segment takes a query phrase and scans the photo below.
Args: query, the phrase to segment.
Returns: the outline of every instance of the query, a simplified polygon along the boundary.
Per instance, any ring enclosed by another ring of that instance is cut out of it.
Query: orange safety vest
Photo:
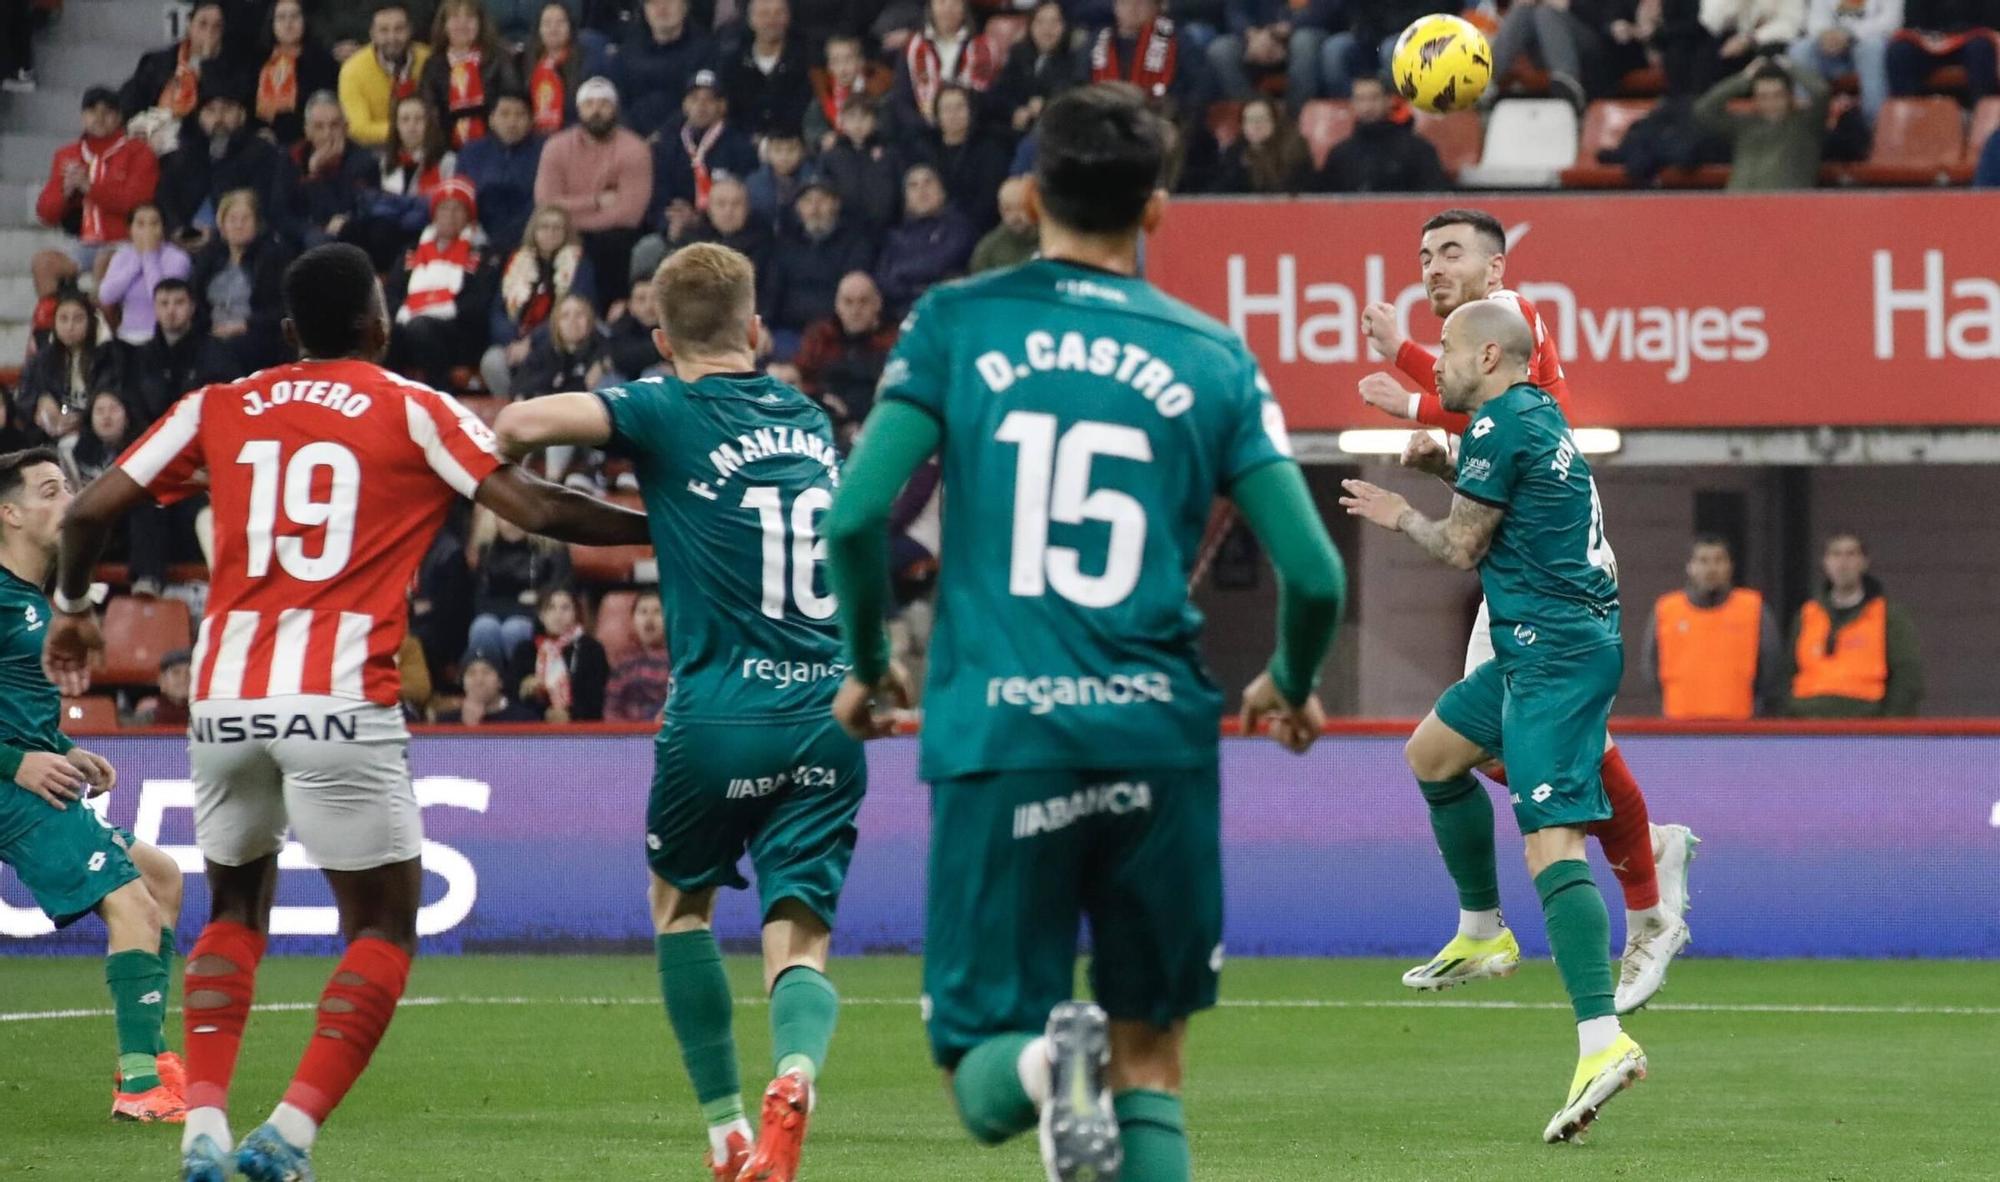
[[[1807,602],[1802,609],[1795,654],[1797,669],[1792,688],[1793,698],[1838,697],[1877,702],[1884,700],[1888,674],[1886,600],[1878,597],[1867,603],[1855,618],[1833,635],[1830,615],[1818,600]]]
[[[1662,596],[1655,606],[1655,636],[1665,718],[1739,720],[1753,718],[1763,605],[1760,592],[1737,587],[1715,608],[1697,607],[1683,591]]]

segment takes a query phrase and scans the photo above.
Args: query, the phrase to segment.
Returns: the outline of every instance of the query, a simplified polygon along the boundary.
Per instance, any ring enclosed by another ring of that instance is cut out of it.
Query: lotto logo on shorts
[[[1544,803],[1553,795],[1554,789],[1550,784],[1544,783],[1537,787],[1531,794],[1531,799],[1538,803]]]
[[[102,870],[107,862],[107,856],[102,850],[92,854],[87,863],[87,869],[94,873]]]

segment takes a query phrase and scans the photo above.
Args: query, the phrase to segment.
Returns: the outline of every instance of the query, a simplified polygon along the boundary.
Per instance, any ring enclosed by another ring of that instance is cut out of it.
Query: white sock
[[[1051,1070],[1049,1062],[1047,1041],[1045,1037],[1038,1037],[1024,1047],[1017,1061],[1017,1074],[1024,1089],[1032,1101],[1039,1107],[1047,1102],[1051,1087]]]
[[[1669,915],[1660,905],[1656,904],[1652,907],[1641,910],[1627,910],[1626,915],[1627,932],[1639,931],[1655,927],[1666,927],[1670,921]]]
[[[268,1121],[284,1139],[287,1143],[303,1151],[310,1151],[318,1129],[318,1123],[302,1110],[282,1101],[273,1112]]]
[[[1588,1057],[1608,1049],[1621,1033],[1621,1026],[1616,1016],[1606,1016],[1578,1022],[1580,1057]]]
[[[222,1109],[214,1107],[197,1107],[186,1112],[182,1141],[182,1152],[187,1152],[199,1136],[208,1135],[226,1152],[235,1147],[228,1125],[226,1114]]]
[[[1461,909],[1459,913],[1458,935],[1476,939],[1490,939],[1498,937],[1504,929],[1501,912],[1497,908],[1472,911]]]
[[[755,1136],[746,1118],[740,1116],[722,1124],[709,1126],[708,1132],[713,1160],[719,1163],[727,1163],[730,1152],[727,1139],[733,1134],[739,1134],[746,1145],[754,1143]]]

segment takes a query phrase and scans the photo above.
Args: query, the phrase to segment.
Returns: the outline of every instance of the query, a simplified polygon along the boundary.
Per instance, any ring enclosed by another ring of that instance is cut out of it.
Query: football
[[[1416,19],[1399,37],[1392,54],[1393,81],[1400,94],[1417,108],[1436,114],[1471,108],[1490,83],[1492,75],[1492,54],[1486,37],[1476,26],[1458,16],[1438,14]]]

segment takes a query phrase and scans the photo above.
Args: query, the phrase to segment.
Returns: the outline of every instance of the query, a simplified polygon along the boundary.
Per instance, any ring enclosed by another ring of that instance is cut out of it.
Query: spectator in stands
[[[671,663],[665,637],[663,611],[657,594],[642,592],[634,603],[632,614],[632,629],[636,648],[611,668],[606,694],[604,717],[606,721],[648,723],[659,719],[672,688]]]
[[[397,103],[417,93],[418,83],[430,53],[429,45],[413,43],[410,10],[401,0],[390,0],[375,7],[369,26],[369,49],[351,54],[342,65],[338,89],[351,140],[365,147],[375,148],[390,145],[396,129]]]
[[[221,344],[209,336],[194,332],[196,305],[191,288],[185,279],[163,278],[154,286],[152,315],[154,335],[128,355],[123,389],[133,424],[133,435],[143,433],[187,391],[232,377],[233,360]]]
[[[917,139],[915,156],[937,169],[951,202],[966,214],[977,234],[983,234],[998,222],[997,190],[1007,176],[1011,152],[984,133],[978,122],[973,93],[958,85],[942,87],[934,103],[935,126]]]
[[[132,721],[137,726],[185,728],[190,721],[189,708],[191,684],[191,652],[186,649],[177,649],[162,655],[159,666],[157,692],[141,700],[137,706]]]
[[[871,276],[857,270],[842,278],[836,293],[835,314],[812,325],[803,336],[794,361],[801,377],[801,389],[826,409],[842,449],[848,448],[873,405],[874,393],[889,354],[898,337],[897,326],[883,321],[883,298]]]
[[[544,147],[534,189],[536,206],[555,204],[567,209],[581,234],[595,274],[611,280],[626,273],[631,253],[653,197],[654,163],[644,139],[618,125],[619,95],[608,79],[592,78],[579,88],[580,123],[551,137]]]
[[[635,380],[663,362],[652,335],[659,324],[651,274],[633,276],[630,292],[621,312],[608,326],[606,346],[608,364],[612,375],[624,380]]]
[[[1782,654],[1775,618],[1757,591],[1734,586],[1733,562],[1727,541],[1716,534],[1696,537],[1686,569],[1686,588],[1659,597],[1649,618],[1640,656],[1646,678],[1660,687],[1663,716],[1672,719],[1744,720],[1759,714],[1759,702],[1772,711],[1783,707]]]
[[[757,168],[756,150],[749,136],[726,120],[726,106],[715,71],[700,70],[690,80],[682,102],[683,116],[663,130],[653,148],[653,201],[659,212],[652,221],[661,226],[669,239],[679,236],[701,211],[707,208],[713,183],[721,175],[746,178]]]
[[[1494,79],[1505,80],[1524,56],[1546,72],[1551,95],[1567,100],[1581,113],[1590,95],[1607,93],[1616,79],[1608,77],[1611,57],[1606,53],[1600,26],[1604,24],[1596,0],[1557,0],[1553,3],[1534,0],[1517,0],[1509,7],[1491,43]],[[1487,95],[1498,96],[1498,86],[1489,89]]]
[[[169,278],[186,279],[192,270],[190,256],[165,238],[164,223],[157,207],[146,202],[133,208],[129,219],[130,239],[116,248],[99,286],[98,297],[101,308],[118,312],[117,337],[130,346],[142,346],[154,337],[154,289],[161,280]]]
[[[1377,76],[1356,77],[1351,84],[1350,108],[1355,122],[1351,136],[1331,150],[1314,179],[1313,187],[1320,192],[1429,192],[1452,188],[1435,148],[1415,132],[1410,119],[1392,119],[1391,97],[1385,85]]]
[[[182,123],[179,148],[164,160],[156,198],[170,232],[192,252],[210,241],[219,219],[221,197],[243,189],[254,193],[259,211],[269,211],[274,229],[285,230],[291,209],[291,170],[282,150],[255,131],[248,121],[247,80],[217,68],[203,72],[199,116]]]
[[[580,121],[580,88],[584,81],[603,77],[610,69],[607,49],[601,35],[589,30],[578,32],[568,7],[559,0],[549,0],[540,11],[536,34],[522,54],[532,116],[536,130],[549,135]]]
[[[611,371],[607,341],[591,301],[574,293],[558,302],[549,320],[532,334],[528,354],[511,379],[511,395],[518,399],[553,393],[600,388]],[[550,447],[544,454],[548,478],[558,481],[571,471],[576,452],[569,447]],[[593,483],[600,458],[593,456],[574,476],[587,484]]]
[[[1826,82],[1808,67],[1793,62],[1789,68],[1760,57],[1738,73],[1717,83],[1696,102],[1694,114],[1704,129],[1732,143],[1731,171],[1727,187],[1732,191],[1769,191],[1810,188],[1816,184],[1823,150],[1829,92]],[[1748,96],[1754,107],[1748,114],[1730,111],[1730,102]],[[1795,100],[1794,86],[1807,92],[1804,104]]]
[[[887,66],[866,59],[862,40],[855,36],[838,36],[828,39],[824,50],[826,65],[813,70],[811,76],[814,99],[805,112],[803,127],[804,136],[817,152],[829,149],[839,136],[840,115],[850,100],[863,97],[878,100],[888,93],[894,83],[895,75]]]
[[[900,152],[879,133],[878,107],[875,100],[853,99],[841,111],[840,136],[834,147],[822,153],[818,162],[818,174],[829,180],[840,194],[846,214],[871,235],[880,234],[897,215],[905,162]]]
[[[1043,0],[1034,9],[1028,27],[1028,35],[1013,46],[992,91],[992,102],[1016,134],[1026,134],[1038,119],[1043,104],[1087,78],[1070,43],[1070,28],[1059,0]]]
[[[812,98],[809,51],[802,39],[791,33],[791,8],[788,0],[748,0],[745,29],[721,50],[719,71],[730,122],[746,134],[760,135],[775,127],[800,127]]]
[[[926,0],[924,27],[909,41],[899,60],[895,92],[895,111],[898,128],[912,133],[937,124],[936,103],[947,86],[984,94],[997,78],[1000,66],[990,42],[976,35],[968,16],[967,0]]]
[[[197,302],[196,331],[221,342],[231,358],[232,377],[246,375],[284,360],[290,355],[281,330],[283,316],[282,275],[292,256],[282,241],[266,227],[256,191],[240,188],[224,195],[217,206],[217,235],[195,255],[189,283]]]
[[[81,429],[61,440],[58,450],[64,472],[73,488],[81,489],[114,464],[132,438],[129,415],[119,389],[104,387],[95,390],[90,394]],[[116,550],[120,554],[125,553],[124,538],[128,531],[121,522]]]
[[[445,0],[439,6],[432,25],[430,55],[420,74],[419,91],[444,122],[452,149],[460,150],[486,136],[494,102],[503,94],[525,93],[512,55],[500,46],[496,33],[479,0]]]
[[[33,93],[37,86],[34,70],[34,37],[37,27],[46,17],[46,10],[28,0],[0,0],[0,93]]]
[[[388,302],[396,308],[390,353],[390,366],[435,387],[454,388],[453,368],[476,363],[488,340],[498,269],[490,253],[481,249],[476,234],[477,196],[468,180],[454,178],[438,186],[430,195],[431,221],[387,287]]]
[[[1039,248],[1038,229],[1028,207],[1027,180],[1014,176],[1003,183],[998,190],[999,225],[988,232],[975,247],[969,265],[969,273],[976,274],[989,270],[1017,265],[1034,257]]]
[[[378,155],[378,182],[362,196],[358,215],[340,236],[366,249],[380,272],[393,270],[407,250],[415,245],[430,218],[430,195],[457,172],[456,155],[450,151],[442,125],[425,99],[413,94],[396,103],[394,148]]]
[[[498,300],[492,301],[489,330],[491,343],[481,362],[481,373],[490,392],[504,396],[512,393],[511,372],[527,361],[532,334],[548,320],[558,302],[573,292],[594,301],[598,289],[592,267],[568,212],[558,205],[548,205],[537,209],[521,245],[507,257],[500,276]]]
[[[1790,56],[1833,82],[1850,76],[1857,80],[1863,114],[1872,125],[1889,93],[1888,48],[1903,20],[1904,0],[1810,0],[1803,33],[1790,47]]]
[[[92,396],[98,391],[123,389],[123,361],[118,344],[100,341],[98,312],[89,297],[72,287],[65,287],[56,297],[53,331],[48,343],[38,350],[21,376],[16,402],[20,419],[31,422],[39,433],[36,443],[57,442],[79,431]]]
[[[899,320],[922,292],[935,283],[963,274],[977,237],[968,218],[949,201],[936,169],[920,163],[907,170],[904,186],[904,219],[886,233],[874,274],[885,301]]]
[[[689,0],[642,0],[642,20],[634,21],[616,57],[614,79],[621,93],[627,96],[626,124],[639,135],[650,138],[661,131],[678,116],[675,98],[684,95],[695,72],[714,66],[715,47],[705,32],[689,23]]]
[[[537,610],[538,628],[532,640],[515,648],[509,665],[520,702],[541,708],[543,722],[602,721],[609,670],[603,646],[584,629],[575,593],[566,587],[553,587],[540,595]]]
[[[86,270],[100,276],[110,261],[110,249],[128,237],[127,219],[138,205],[153,202],[160,174],[157,159],[144,141],[126,135],[116,96],[109,88],[94,85],[82,95],[82,137],[58,149],[51,160],[49,175],[36,203],[36,216],[44,225],[60,229],[75,239],[68,251],[40,251],[30,260],[37,298],[51,296],[59,285]]]
[[[499,661],[484,653],[468,657],[461,672],[463,699],[456,711],[439,713],[437,723],[471,726],[499,723],[533,723],[541,720],[534,708],[512,699],[507,695]]]
[[[200,85],[205,65],[220,58],[223,43],[224,21],[222,5],[214,0],[204,0],[193,7],[187,18],[184,35],[178,43],[142,56],[133,75],[123,84],[118,101],[125,120],[151,108],[162,108],[179,120],[194,112],[200,99]]]
[[[524,50],[536,33],[542,9],[547,0],[484,0],[484,6],[503,46],[512,52],[518,53]]]
[[[1171,99],[1177,111],[1205,110],[1212,92],[1202,70],[1203,57],[1184,31],[1162,14],[1159,0],[1113,0],[1114,24],[1101,29],[1080,52],[1079,71],[1088,82],[1123,81],[1135,85],[1155,104]]]
[[[1905,27],[1894,35],[1885,53],[1889,92],[1897,97],[1925,93],[1930,73],[1939,67],[1955,64],[1965,69],[1967,97],[1973,104],[2000,91],[2000,80],[1996,80],[1996,43],[2000,43],[2000,5],[1990,0],[1906,0],[1902,22]]]
[[[293,198],[293,219],[307,248],[340,239],[380,183],[382,166],[376,154],[351,143],[347,137],[345,116],[334,93],[322,90],[305,101],[303,138],[288,151],[298,179],[290,187]]]
[[[448,513],[419,566],[409,605],[409,628],[424,653],[426,666],[441,680],[449,680],[465,652],[474,606],[473,576],[464,541],[470,526],[473,505],[462,501]]]
[[[314,94],[333,90],[338,84],[339,69],[330,52],[309,34],[301,0],[279,0],[271,6],[265,25],[261,64],[257,71],[254,114],[257,121],[269,129],[280,145],[291,146],[303,136],[305,105]]]
[[[790,360],[806,326],[833,313],[837,284],[850,271],[869,269],[875,254],[872,244],[861,231],[842,224],[840,192],[822,177],[808,181],[795,202],[796,222],[785,225],[770,264],[760,275],[759,311],[773,336],[773,353],[778,360]]]
[[[1340,13],[1338,0],[1227,0],[1225,11],[1228,31],[1207,44],[1206,58],[1222,98],[1246,100],[1261,92],[1258,84],[1272,75],[1283,75],[1288,106],[1295,111],[1318,95],[1320,51]],[[1516,0],[1516,8],[1532,5],[1534,0]]]
[[[761,164],[747,179],[746,184],[752,217],[767,228],[775,230],[781,211],[790,209],[807,178],[805,163],[805,143],[797,129],[779,129],[766,136],[760,148]]]
[[[755,268],[763,269],[771,254],[774,236],[768,223],[752,219],[747,185],[735,177],[721,176],[714,181],[707,210],[691,219],[681,219],[679,236],[670,239],[658,234],[648,235],[634,248],[631,276],[651,275],[670,251],[696,242],[711,242],[730,247],[749,258]]]
[[[1799,718],[1907,717],[1916,715],[1924,694],[1922,657],[1914,622],[1905,609],[1886,600],[1880,583],[1870,575],[1866,545],[1856,533],[1840,532],[1827,539],[1822,565],[1826,580],[1818,594],[1801,608],[1792,628],[1789,714]]]
[[[458,174],[473,182],[479,195],[481,225],[493,250],[503,255],[518,247],[534,205],[534,190],[545,139],[535,132],[525,92],[501,92],[491,98],[491,114],[486,134],[458,153]]]
[[[1241,109],[1239,135],[1223,154],[1213,186],[1213,192],[1244,194],[1289,194],[1304,191],[1313,179],[1310,150],[1278,100],[1260,96],[1247,101]],[[1363,101],[1357,97],[1352,104],[1359,110]]]
[[[1756,58],[1782,55],[1803,30],[1805,15],[1805,0],[1702,0],[1699,21],[1714,40],[1712,55],[1704,69],[1698,65],[1697,73],[1704,87],[1743,70]]]
[[[569,584],[572,567],[565,546],[548,539],[528,535],[511,523],[482,507],[475,509],[468,552],[473,574],[473,602],[475,613],[468,637],[468,654],[503,666],[509,654],[535,635],[534,608],[543,590]]]
[[[1322,44],[1319,74],[1320,93],[1324,97],[1343,98],[1348,96],[1353,82],[1363,76],[1389,76],[1391,56],[1397,36],[1412,22],[1435,11],[1435,0],[1381,0],[1375,3],[1352,5],[1349,11],[1350,25],[1347,30],[1333,34]]]
[[[1668,9],[1663,0],[1601,0],[1598,11],[1599,55],[1601,75],[1616,84],[1628,73],[1665,63],[1664,36]],[[1700,33],[1700,27],[1692,0],[1675,0],[1675,13],[1684,28]],[[1669,96],[1686,95],[1693,82],[1685,69],[1679,78],[1672,70],[1664,70]],[[1587,74],[1592,66],[1586,61],[1585,67]],[[1691,54],[1682,57],[1691,64]]]
[[[2000,135],[1988,135],[1980,151],[1972,184],[1978,188],[1991,188],[2000,187]]]

